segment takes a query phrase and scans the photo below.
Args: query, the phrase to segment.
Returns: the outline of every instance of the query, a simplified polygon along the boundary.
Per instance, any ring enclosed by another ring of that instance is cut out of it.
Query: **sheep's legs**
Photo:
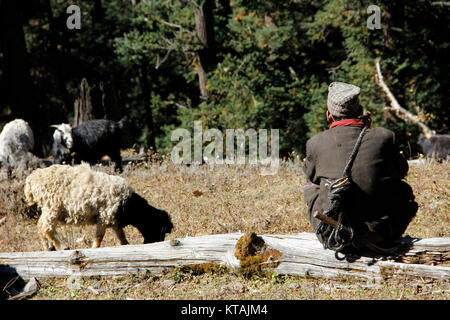
[[[37,224],[44,248],[49,251],[59,250],[67,248],[62,248],[61,241],[58,239],[54,225],[56,224],[56,219],[52,219],[48,217],[53,217],[51,213],[48,214],[44,211],[39,219]]]
[[[42,225],[42,222],[39,218],[37,225],[39,232],[40,239],[44,250],[50,251],[54,251],[55,249],[55,248],[51,242],[49,240],[47,236],[47,232],[44,229]]]
[[[44,250],[51,251],[55,251],[56,249],[52,242],[49,239],[47,233],[43,234],[40,234],[41,242],[44,249]]]
[[[96,248],[100,247],[100,245],[105,234],[106,228],[107,227],[101,224],[97,224],[96,235],[92,248]],[[113,228],[122,245],[124,245],[128,244],[128,242],[126,238],[122,228],[120,228],[117,226],[113,226]]]
[[[98,223],[97,225],[96,232],[96,236],[92,246],[92,248],[99,248],[105,234],[106,230],[106,226],[102,224]]]
[[[51,244],[53,243],[53,245],[49,245],[47,249],[50,251],[54,251],[56,247],[56,250],[63,250],[70,249],[66,246],[63,246],[61,241],[58,238],[55,230],[48,230],[44,233],[48,240],[49,239],[48,243]]]
[[[121,245],[125,245],[129,244],[125,236],[123,229],[117,226],[117,225],[113,227],[113,228],[121,244]]]

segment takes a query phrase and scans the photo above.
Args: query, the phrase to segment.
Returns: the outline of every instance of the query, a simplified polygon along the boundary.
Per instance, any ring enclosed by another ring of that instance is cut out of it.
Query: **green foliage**
[[[159,0],[139,1],[134,5],[129,1],[81,1],[82,30],[69,30],[65,27],[67,3],[54,0],[34,0],[34,11],[27,12],[23,22],[29,71],[34,90],[30,102],[46,120],[38,130],[38,134],[45,137],[48,154],[51,136],[48,130],[48,124],[71,121],[73,114],[73,102],[78,93],[80,80],[86,77],[94,92],[101,82],[110,84],[114,94],[114,101],[106,106],[107,110],[97,110],[97,115],[117,119],[124,114],[131,116],[134,125],[132,131],[134,144],[148,145],[148,135],[154,135],[157,149],[164,153],[169,152],[174,143],[170,139],[171,130],[180,127],[192,129],[194,121],[201,120],[204,128],[280,129],[280,150],[283,156],[293,151],[303,155],[307,138],[329,127],[325,117],[328,84],[333,81],[349,82],[361,87],[361,103],[372,115],[374,126],[385,126],[395,131],[402,150],[411,157],[417,153],[417,128],[385,114],[384,109],[389,103],[375,81],[375,58],[380,57],[384,79],[401,105],[424,120],[427,125],[441,133],[448,133],[449,77],[449,42],[446,33],[449,23],[449,8],[429,1],[401,1],[317,0],[275,1],[222,0],[218,1]],[[196,13],[202,12],[206,4],[212,4],[213,48],[203,46],[197,35]],[[205,65],[207,98],[201,98],[198,77],[201,54],[214,49],[214,60]],[[381,29],[368,30],[366,23],[368,18],[367,7],[373,3],[381,8]],[[9,76],[4,72],[7,57],[0,51],[0,88],[6,91]],[[4,96],[0,96],[0,116],[14,116],[13,104]],[[95,107],[100,100],[93,100]]]
[[[389,1],[328,1],[325,5],[317,11],[312,22],[307,23],[307,33],[315,46],[325,45],[329,47],[328,54],[321,55],[325,58],[321,61],[328,74],[324,79],[327,84],[333,81],[342,81],[352,83],[361,87],[361,104],[372,116],[374,126],[385,126],[396,131],[401,149],[410,156],[414,156],[419,150],[415,142],[418,132],[417,127],[412,124],[406,124],[392,117],[385,119],[383,110],[389,103],[383,96],[382,90],[376,85],[374,59],[381,56],[381,68],[387,83],[401,105],[414,114],[418,114],[430,127],[444,132],[448,131],[448,115],[445,111],[445,105],[448,105],[448,95],[444,94],[443,87],[448,87],[448,77],[444,76],[444,72],[448,72],[448,63],[444,62],[442,54],[448,50],[448,42],[438,30],[443,30],[448,22],[448,9],[433,7],[429,1],[418,3],[406,2],[402,4]],[[311,135],[324,129],[324,124],[317,119],[320,113],[325,111],[326,99],[326,90],[323,81],[321,86],[315,86],[314,93],[317,97],[309,107],[310,111],[305,117]],[[367,8],[370,4],[378,4],[382,11],[381,23],[382,29],[369,30],[366,26]],[[447,17],[442,16],[446,10]]]

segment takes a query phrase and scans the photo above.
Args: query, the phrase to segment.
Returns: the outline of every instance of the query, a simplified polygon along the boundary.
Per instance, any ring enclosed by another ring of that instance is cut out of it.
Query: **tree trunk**
[[[231,14],[232,12],[231,6],[230,4],[230,0],[219,0],[219,2],[223,8],[224,15],[228,15],[227,16]]]
[[[209,92],[207,88],[207,75],[205,69],[204,69],[202,64],[202,60],[199,53],[196,53],[196,61],[195,65],[199,83],[200,93],[201,94],[200,98],[203,100],[207,100],[209,97]]]
[[[80,97],[75,100],[74,105],[74,121],[73,126],[76,127],[81,124],[93,118],[92,113],[92,106],[90,93],[89,86],[86,79],[83,78],[80,85]]]
[[[92,16],[94,24],[95,23],[103,23],[105,14],[104,9],[102,6],[102,1],[100,0],[95,0],[94,2],[94,6]]]
[[[388,50],[393,51],[397,50],[394,34],[396,33],[392,30],[394,26],[395,27],[403,29],[405,25],[405,0],[397,0],[395,1],[390,1],[385,3],[385,6],[382,11],[382,30],[384,41],[385,46]]]
[[[148,72],[147,63],[148,62],[144,61],[140,69],[140,78],[142,94],[146,120],[145,126],[145,130],[147,147],[153,149],[153,151],[156,151],[154,123],[154,119],[152,111],[151,101],[151,93],[150,84],[148,78]]]
[[[63,99],[64,101],[68,101],[67,92],[65,86],[65,79],[63,70],[64,70],[63,66],[64,62],[60,58],[57,47],[58,43],[58,38],[57,29],[58,27],[55,23],[53,12],[51,7],[50,0],[47,0],[44,4],[47,17],[49,25],[49,49],[51,65],[50,67],[52,72],[56,78],[55,82],[57,90],[57,95]]]
[[[11,109],[11,116],[14,118],[21,118],[28,122],[36,137],[41,130],[42,115],[38,109],[36,94],[31,80],[28,62],[28,53],[26,48],[25,37],[23,26],[28,19],[27,10],[33,6],[26,1],[12,0],[2,0],[0,3],[0,49],[3,55],[3,66],[4,64],[3,76],[6,83],[6,90],[0,94],[5,96],[6,105]],[[42,157],[44,145],[42,139],[36,139],[33,152],[37,157]]]
[[[209,92],[207,88],[207,74],[216,63],[216,45],[214,37],[214,16],[213,12],[214,6],[214,0],[205,0],[201,8],[195,8],[195,15],[196,33],[198,38],[203,45],[203,49],[202,49],[196,53],[196,61],[197,59],[196,67],[199,80],[199,83],[201,98],[205,100],[209,98]]]
[[[4,75],[7,85],[7,91],[1,94],[7,94],[7,101],[15,117],[29,120],[30,116],[29,111],[33,112],[34,106],[30,105],[33,99],[27,99],[31,93],[30,87],[29,70],[27,64],[27,55],[23,27],[24,18],[21,9],[21,5],[20,1],[14,0],[2,0],[0,3],[0,43],[4,61]]]
[[[115,119],[119,120],[122,115],[122,111],[120,107],[120,103],[119,98],[117,91],[118,91],[116,87],[113,82],[106,81],[108,82],[100,82],[99,87],[100,95],[101,95],[99,103],[100,103],[102,112],[103,113],[102,117],[106,119]]]

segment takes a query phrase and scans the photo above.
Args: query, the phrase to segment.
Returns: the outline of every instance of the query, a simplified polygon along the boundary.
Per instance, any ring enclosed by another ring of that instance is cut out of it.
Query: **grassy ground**
[[[305,182],[299,161],[284,161],[276,175],[261,175],[261,168],[236,165],[189,167],[178,167],[166,160],[157,162],[128,166],[122,174],[134,189],[153,205],[170,212],[175,229],[166,239],[170,239],[208,234],[244,231],[250,228],[260,234],[285,234],[312,231],[305,215],[306,208],[300,186]],[[244,276],[224,270],[213,273],[194,274],[176,268],[161,276],[107,278],[59,279],[40,279],[42,288],[32,299],[268,299],[449,299],[449,281],[444,282],[395,278],[380,284],[328,280],[282,275],[264,276],[258,275]],[[417,215],[405,233],[413,237],[450,237],[449,164],[426,161],[421,165],[411,165],[407,181],[414,190],[419,207]],[[0,181],[0,217],[7,216],[6,222],[0,228],[0,251],[29,251],[42,250],[36,230],[36,218],[30,218],[34,213],[21,201],[24,176]],[[94,234],[94,227],[61,227],[58,232],[71,248],[89,247]],[[143,237],[132,227],[126,227],[125,232],[130,244],[142,243]],[[109,229],[101,246],[119,245],[118,241]],[[112,174],[112,168],[97,168]]]

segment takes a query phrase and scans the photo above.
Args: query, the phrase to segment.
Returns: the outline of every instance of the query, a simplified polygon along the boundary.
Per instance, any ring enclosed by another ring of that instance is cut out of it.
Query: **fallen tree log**
[[[394,257],[385,257],[366,255],[349,260],[340,260],[335,257],[334,251],[324,249],[312,233],[302,233],[290,235],[267,235],[247,237],[249,242],[243,244],[245,236],[241,233],[232,233],[191,237],[149,244],[60,251],[26,252],[0,252],[0,273],[10,273],[20,275],[23,279],[72,276],[114,276],[132,274],[160,274],[174,267],[224,266],[231,270],[237,271],[252,267],[265,272],[333,279],[352,278],[377,282],[399,275],[446,280],[450,278],[449,252],[450,246],[450,238],[441,238],[419,239],[405,238],[401,241],[407,248],[401,254]],[[244,259],[246,253],[250,258]]]

